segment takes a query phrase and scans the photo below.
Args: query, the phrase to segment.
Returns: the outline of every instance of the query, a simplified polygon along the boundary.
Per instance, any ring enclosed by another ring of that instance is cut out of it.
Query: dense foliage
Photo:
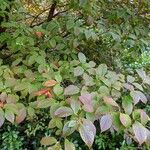
[[[0,96],[0,136],[0,149],[8,150],[35,149],[43,150],[48,148],[48,150],[103,149],[114,149],[118,148],[122,150],[131,149],[149,149],[150,143],[150,89],[150,77],[148,76],[150,64],[150,40],[149,25],[150,17],[148,12],[150,4],[148,0],[139,1],[109,0],[69,0],[53,0],[49,1],[45,0],[0,0],[0,20],[1,24],[0,29]],[[107,142],[111,143],[108,146]]]

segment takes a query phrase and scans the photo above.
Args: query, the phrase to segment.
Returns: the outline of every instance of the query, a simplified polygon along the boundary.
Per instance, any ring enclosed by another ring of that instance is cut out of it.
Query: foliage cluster
[[[150,77],[148,76],[150,59],[149,54],[150,47],[149,28],[148,24],[150,19],[148,12],[150,4],[148,0],[139,1],[109,0],[51,0],[0,0],[0,60],[0,132],[2,136],[0,140],[3,144],[1,149],[40,149],[56,150],[93,149],[91,148],[105,149],[109,148],[114,149],[118,147],[115,139],[121,136],[120,149],[128,149],[135,145],[138,147],[149,147],[150,141],[150,114],[149,101]],[[104,143],[110,138],[114,141],[109,147]],[[124,66],[130,69],[125,71]],[[138,68],[136,71],[130,68]],[[75,136],[82,141],[76,140]],[[145,67],[146,72],[141,67]],[[25,143],[23,139],[27,139]],[[27,146],[32,145],[32,147]]]

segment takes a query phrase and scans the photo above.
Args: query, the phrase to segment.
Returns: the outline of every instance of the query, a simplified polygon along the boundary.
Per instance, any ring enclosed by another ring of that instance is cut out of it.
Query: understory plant
[[[48,134],[41,139],[41,145],[48,148],[48,150],[59,150],[63,149],[68,150],[75,150],[75,145],[70,140],[71,135],[75,132],[79,132],[80,136],[90,150],[91,149],[97,132],[97,134],[105,132],[118,133],[123,133],[125,141],[133,140],[140,145],[150,145],[150,133],[148,124],[150,120],[149,115],[145,112],[145,107],[149,102],[149,91],[150,79],[142,68],[135,71],[136,73],[131,72],[128,76],[123,74],[114,72],[108,69],[107,65],[103,64],[98,65],[93,61],[88,62],[84,54],[80,52],[76,58],[75,54],[74,60],[60,61],[54,62],[47,64],[43,53],[40,63],[34,56],[32,59],[35,69],[31,70],[28,66],[30,62],[26,60],[18,59],[13,62],[11,66],[3,65],[1,62],[0,71],[0,124],[1,128],[6,120],[14,124],[20,124],[25,120],[32,121],[39,114],[41,109],[50,111],[49,116],[50,120],[47,129],[53,130],[53,134]],[[97,122],[99,122],[99,126],[97,126]]]

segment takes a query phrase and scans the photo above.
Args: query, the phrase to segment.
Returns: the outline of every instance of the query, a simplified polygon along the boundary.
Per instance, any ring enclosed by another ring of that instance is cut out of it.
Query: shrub
[[[55,133],[54,137],[50,136],[43,137],[40,144],[47,146],[55,144],[51,149],[62,147],[56,139],[59,135],[60,142],[64,137],[65,141],[64,147],[74,147],[73,143],[68,141],[67,137],[77,130],[79,132],[81,137],[88,147],[91,148],[96,134],[96,127],[94,124],[95,120],[100,122],[100,133],[104,132],[108,130],[112,132],[123,132],[126,139],[131,138],[138,142],[140,145],[149,142],[149,131],[146,127],[149,120],[149,117],[143,109],[148,100],[143,91],[148,88],[150,80],[149,78],[142,69],[136,71],[140,77],[140,82],[137,82],[139,79],[130,75],[125,76],[122,74],[118,74],[109,70],[105,64],[100,64],[98,67],[94,61],[87,62],[85,55],[82,53],[78,53],[78,59],[70,61],[60,61],[57,63],[45,64],[45,66],[38,65],[38,71],[31,71],[24,65],[18,65],[17,60],[16,60],[9,69],[6,65],[1,65],[1,91],[3,91],[0,96],[1,101],[0,116],[1,127],[5,119],[14,124],[20,124],[26,117],[28,121],[31,120],[39,113],[40,109],[46,109],[50,108],[50,120],[48,128],[52,129]]]

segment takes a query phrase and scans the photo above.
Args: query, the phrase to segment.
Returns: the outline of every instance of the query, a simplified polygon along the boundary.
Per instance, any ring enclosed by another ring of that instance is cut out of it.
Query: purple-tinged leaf
[[[84,104],[83,109],[88,112],[93,112],[94,111],[92,103],[92,95],[88,93],[84,93],[86,94],[82,94],[79,98],[79,99],[83,104],[83,106]]]
[[[131,120],[130,116],[126,114],[120,113],[120,120],[122,124],[126,127],[129,127],[131,124]]]
[[[100,120],[100,124],[101,132],[103,132],[109,129],[112,125],[112,118],[110,114],[109,114],[102,116]]]
[[[103,99],[106,104],[113,106],[119,107],[119,105],[110,97],[104,97]]]
[[[79,88],[78,87],[73,85],[69,85],[69,86],[65,88],[64,93],[64,95],[72,95],[80,93],[79,92]]]
[[[134,88],[131,84],[127,83],[124,83],[123,86],[124,88],[131,91],[135,89]]]
[[[145,71],[142,69],[138,69],[136,70],[138,74],[141,78],[143,81],[143,83],[150,85],[150,77],[146,75]]]
[[[80,124],[79,128],[79,132],[81,137],[86,144],[89,148],[90,149],[91,148],[94,141],[94,138],[96,134],[96,129],[93,123],[90,121],[86,119],[82,119],[82,124]]]
[[[139,122],[135,122],[132,127],[133,129],[134,135],[135,133],[135,138],[136,138],[140,145],[144,143],[146,141],[147,137],[147,131],[145,127],[140,123]]]
[[[65,117],[69,116],[73,114],[73,112],[71,108],[64,106],[63,106],[59,108],[55,111],[54,115],[58,117]]]
[[[146,104],[147,103],[147,99],[145,95],[140,91],[131,91],[130,94],[133,99],[135,105],[140,101],[141,101]]]

